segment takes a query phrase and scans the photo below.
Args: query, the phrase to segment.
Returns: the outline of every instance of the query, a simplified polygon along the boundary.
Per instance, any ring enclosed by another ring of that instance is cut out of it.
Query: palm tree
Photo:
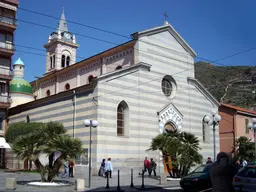
[[[235,154],[234,160],[235,159],[237,159],[251,161],[255,160],[255,146],[253,142],[252,142],[250,138],[243,136],[241,137],[240,137],[236,140],[236,144],[234,148]]]
[[[168,159],[168,156],[170,156],[172,160],[172,165],[173,169],[171,171],[168,165],[167,167],[168,171],[171,177],[181,177],[187,174],[189,170],[194,164],[198,163],[198,164],[202,162],[202,157],[198,152],[200,149],[199,144],[199,140],[193,134],[185,132],[180,132],[176,130],[172,131],[173,130],[170,130],[165,133],[159,135],[152,140],[150,148],[147,150],[160,150],[163,154],[164,160]]]
[[[63,160],[69,158],[67,157],[74,158],[82,153],[82,142],[78,139],[74,139],[68,135],[64,134],[67,133],[62,124],[55,122],[50,122],[41,127],[36,131],[22,135],[17,136],[17,137],[12,144],[12,147],[18,158],[23,159],[27,159],[33,161],[35,165],[40,172],[41,177],[43,182],[47,181],[50,182],[54,179],[60,168]],[[49,164],[45,166],[41,164],[39,157],[41,153],[46,153],[49,158]],[[59,152],[62,154],[54,161],[54,152]],[[11,130],[15,132],[15,129]]]

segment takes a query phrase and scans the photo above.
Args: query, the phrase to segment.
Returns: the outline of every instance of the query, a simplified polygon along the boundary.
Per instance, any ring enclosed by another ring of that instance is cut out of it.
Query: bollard
[[[117,191],[121,191],[120,184],[120,178],[119,169],[118,172],[118,180]]]
[[[142,183],[141,188],[145,188],[144,181],[144,174],[142,174]]]
[[[109,173],[107,171],[107,183],[106,187],[108,190],[109,186]]]
[[[133,180],[133,169],[131,169],[131,182],[130,187],[134,188],[132,187],[134,187]]]

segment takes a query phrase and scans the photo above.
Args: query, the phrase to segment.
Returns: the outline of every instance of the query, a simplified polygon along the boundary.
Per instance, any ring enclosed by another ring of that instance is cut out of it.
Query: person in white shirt
[[[108,158],[108,159],[105,165],[105,176],[111,178],[112,178],[112,174],[113,168],[111,160],[111,158]]]

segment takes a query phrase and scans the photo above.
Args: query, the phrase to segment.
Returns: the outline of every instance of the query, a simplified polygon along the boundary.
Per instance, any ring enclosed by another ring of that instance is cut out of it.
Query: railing
[[[11,25],[15,25],[16,27],[17,23],[17,20],[15,19],[3,16],[0,16],[0,22],[3,23],[10,24]]]
[[[1,92],[0,94],[0,102],[5,103],[10,103],[11,100],[9,96],[1,95]]]
[[[0,75],[12,76],[12,74],[13,74],[11,70],[3,67],[1,67],[1,62],[0,65]]]
[[[14,44],[6,42],[0,42],[0,48],[11,50],[15,50],[15,48]]]

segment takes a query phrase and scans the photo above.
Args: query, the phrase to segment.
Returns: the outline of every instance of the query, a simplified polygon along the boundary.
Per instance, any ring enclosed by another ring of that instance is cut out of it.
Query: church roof
[[[135,39],[139,39],[139,37],[150,35],[151,35],[166,31],[170,31],[168,32],[174,36],[174,37],[179,43],[191,56],[196,57],[197,55],[196,53],[188,44],[179,34],[168,22],[165,22],[164,25],[157,27],[146,30],[140,32],[136,32],[132,34],[131,33],[131,37]]]
[[[14,63],[13,65],[23,65],[24,67],[24,63],[23,62],[19,57]]]
[[[60,21],[59,20],[57,31],[57,33],[59,29],[61,32],[68,31],[68,29],[65,17],[64,8],[63,6],[63,9]]]
[[[10,87],[9,89],[10,93],[20,93],[29,94],[33,94],[32,87],[29,82],[21,78],[14,77],[10,83]]]

